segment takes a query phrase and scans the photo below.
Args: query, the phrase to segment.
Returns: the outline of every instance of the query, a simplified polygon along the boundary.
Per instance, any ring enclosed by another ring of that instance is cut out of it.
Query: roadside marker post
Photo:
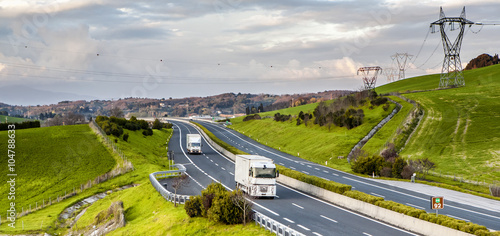
[[[436,216],[438,216],[438,210],[440,209],[444,209],[444,197],[431,197],[431,209],[436,210]]]

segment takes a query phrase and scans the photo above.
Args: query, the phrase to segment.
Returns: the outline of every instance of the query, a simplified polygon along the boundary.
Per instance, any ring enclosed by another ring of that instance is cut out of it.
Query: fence
[[[280,236],[301,236],[305,235],[292,229],[287,226],[280,223],[254,210],[253,219],[257,225],[258,224],[262,227],[263,227],[273,233]]]
[[[178,168],[178,170],[174,170],[155,172],[150,174],[149,177],[151,183],[156,190],[167,200],[171,202],[176,202],[182,204],[184,204],[188,199],[189,201],[190,196],[186,195],[177,195],[167,190],[161,185],[157,179],[160,178],[165,178],[169,177],[178,176],[182,174],[183,173],[185,173],[186,169],[183,165],[177,164],[172,165],[172,167]]]

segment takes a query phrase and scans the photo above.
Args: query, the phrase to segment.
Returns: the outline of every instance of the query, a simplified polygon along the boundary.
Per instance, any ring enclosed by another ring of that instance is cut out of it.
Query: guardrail
[[[178,176],[186,172],[186,168],[182,165],[178,164],[175,164],[171,166],[179,169],[177,170],[162,171],[151,173],[149,176],[150,181],[154,188],[167,200],[171,202],[176,202],[182,204],[184,204],[191,197],[188,195],[181,195],[177,194],[177,196],[173,193],[167,190],[161,185],[157,179]]]
[[[271,232],[277,234],[275,235],[284,236],[303,236],[305,235],[292,229],[287,226],[280,223],[268,217],[267,216],[256,211],[254,211],[253,218],[253,219],[257,225],[258,224]]]

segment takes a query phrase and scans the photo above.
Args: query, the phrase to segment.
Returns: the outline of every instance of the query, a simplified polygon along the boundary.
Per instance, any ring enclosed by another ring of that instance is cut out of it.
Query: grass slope
[[[20,123],[24,121],[28,121],[30,119],[21,118],[17,117],[13,117],[9,116],[0,115],[0,123],[5,123],[7,117],[7,122],[12,123]]]
[[[323,164],[328,160],[328,166],[351,172],[349,163],[344,159],[337,159],[338,156],[346,156],[354,146],[358,142],[379,122],[391,112],[395,106],[393,103],[388,111],[384,111],[380,105],[371,111],[367,106],[363,107],[365,111],[365,117],[362,125],[350,130],[344,127],[340,127],[332,126],[330,131],[325,127],[320,127],[314,124],[310,121],[307,128],[304,124],[297,126],[296,119],[284,122],[275,122],[272,118],[242,122],[242,117],[232,119],[232,128],[266,145],[293,155],[298,155],[302,158],[318,163]],[[276,113],[297,115],[300,111],[312,113],[318,103],[269,112],[261,113],[261,117],[272,116]]]
[[[16,130],[15,165],[15,173],[18,175],[16,179],[16,205],[20,212],[22,206],[26,211],[31,203],[33,210],[37,201],[41,206],[43,198],[47,204],[49,197],[53,200],[59,195],[64,195],[65,191],[70,192],[74,187],[78,188],[87,181],[107,172],[115,166],[115,161],[108,150],[101,144],[87,125],[76,125],[72,126],[62,126]],[[6,153],[8,140],[7,131],[0,131],[0,148],[5,154],[0,157],[1,161],[7,167],[7,157]],[[1,197],[0,202],[0,212],[5,212],[10,202],[7,198]],[[5,184],[8,179],[6,168],[1,168],[0,181]],[[0,195],[7,196],[8,188],[1,188]]]
[[[500,180],[500,64],[464,72],[466,86],[452,89],[403,94],[404,96],[419,103],[425,111],[425,115],[415,134],[401,154],[406,157],[413,158],[428,157],[437,164],[436,173],[460,176],[470,180],[486,180],[490,182]],[[428,75],[399,81],[377,88],[377,92],[382,93],[412,90],[428,90],[436,88],[439,82],[439,75]]]

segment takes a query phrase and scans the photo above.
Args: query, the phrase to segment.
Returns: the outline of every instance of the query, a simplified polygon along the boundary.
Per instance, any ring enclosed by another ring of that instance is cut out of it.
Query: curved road
[[[289,188],[278,184],[277,189],[277,193],[278,197],[274,199],[254,199],[254,209],[266,215],[274,220],[290,227],[306,235],[364,235],[368,236],[373,235],[417,235],[415,234],[379,221],[342,208]],[[174,125],[174,133],[169,143],[169,149],[174,151],[175,162],[183,165],[187,168],[187,172],[192,181],[196,182],[197,190],[200,191],[213,181],[221,182],[227,188],[233,190],[235,185],[234,176],[234,163],[215,150],[205,141],[203,142],[202,155],[191,155],[186,152],[185,147],[185,135],[191,133],[198,133],[196,129],[189,124],[182,122],[171,120]]]
[[[435,212],[430,207],[430,195],[383,183],[369,178],[365,178],[343,172],[308,161],[277,150],[264,145],[240,133],[228,128],[221,124],[205,121],[196,120],[221,140],[247,153],[252,154],[265,156],[272,159],[278,164],[307,174],[316,176],[337,182],[350,185],[356,190],[380,197],[430,212]],[[485,226],[491,230],[500,231],[500,202],[471,195],[469,196],[465,195],[464,201],[453,201],[444,196],[445,200],[445,209],[439,210],[439,214],[444,214],[457,219],[468,221]]]

